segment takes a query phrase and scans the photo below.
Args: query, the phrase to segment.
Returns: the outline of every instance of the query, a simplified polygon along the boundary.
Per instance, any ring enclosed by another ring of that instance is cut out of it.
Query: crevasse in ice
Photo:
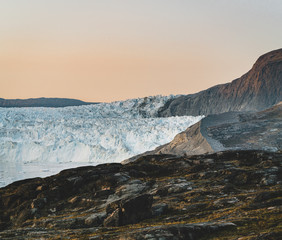
[[[163,118],[156,118],[157,110],[168,100],[174,96],[165,97],[157,96],[110,103],[103,103],[76,107],[54,108],[0,108],[0,187],[16,180],[30,177],[50,175],[68,167],[90,164],[94,165],[99,163],[118,162],[135,155],[155,148],[172,140],[175,135],[201,119],[203,116],[194,117],[190,116]]]

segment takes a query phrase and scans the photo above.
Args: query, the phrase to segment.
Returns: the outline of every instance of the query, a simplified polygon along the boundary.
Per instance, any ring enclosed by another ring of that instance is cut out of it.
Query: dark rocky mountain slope
[[[188,128],[184,131],[176,135],[174,139],[169,143],[158,147],[154,150],[143,153],[124,161],[126,163],[134,160],[142,156],[154,154],[161,154],[188,155],[211,153],[219,151],[240,149],[249,150],[260,150],[275,151],[282,150],[282,102],[281,102],[270,108],[259,112],[251,112],[247,113],[239,112],[229,112],[220,114],[210,115]]]
[[[93,103],[85,102],[80,100],[63,98],[40,98],[20,99],[6,99],[0,98],[0,107],[58,107],[77,106],[93,104],[95,103]]]
[[[124,165],[116,163],[65,170],[58,174],[47,178],[36,178],[15,182],[5,187],[0,189],[0,239],[128,239],[132,240],[151,239],[175,240],[224,239],[280,239],[282,232],[281,218],[282,192],[281,184],[282,178],[282,154],[260,151],[228,151],[207,155],[199,155],[182,157],[170,155],[152,155],[141,157],[134,162]]]
[[[206,115],[234,111],[259,111],[267,108],[281,101],[282,101],[282,49],[277,49],[279,50],[272,51],[263,55],[257,60],[252,69],[241,77],[229,83],[218,85],[195,94],[187,95],[178,97],[167,102],[163,107],[159,109],[158,116],[161,117],[191,115]]]

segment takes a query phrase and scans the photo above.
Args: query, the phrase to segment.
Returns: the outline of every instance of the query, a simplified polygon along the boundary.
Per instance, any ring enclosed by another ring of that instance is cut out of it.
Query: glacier
[[[101,104],[59,108],[0,108],[0,188],[14,181],[32,177],[43,177],[57,173],[63,169],[85,165],[96,165],[101,163],[118,162],[141,153],[155,148],[172,140],[176,134],[184,130],[191,125],[199,121],[204,116],[189,116],[162,118],[157,118],[157,110],[175,96],[156,96]]]

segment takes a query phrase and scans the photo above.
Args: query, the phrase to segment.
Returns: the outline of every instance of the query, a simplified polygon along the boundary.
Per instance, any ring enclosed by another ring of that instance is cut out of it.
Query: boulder
[[[144,194],[129,199],[109,204],[106,209],[107,209],[108,214],[109,212],[110,214],[104,221],[104,226],[120,226],[130,224],[134,224],[139,222],[152,216],[152,209],[151,211],[152,203],[152,196],[148,194]]]
[[[89,226],[90,227],[96,227],[102,225],[103,221],[106,217],[106,213],[104,212],[100,213],[96,213],[91,215],[85,219],[85,225]]]
[[[165,203],[162,203],[158,204],[152,207],[152,215],[155,216],[160,216],[166,213],[168,209],[168,205]]]
[[[118,208],[115,210],[104,220],[103,225],[106,227],[117,227],[122,225],[121,218],[121,210],[122,209]]]

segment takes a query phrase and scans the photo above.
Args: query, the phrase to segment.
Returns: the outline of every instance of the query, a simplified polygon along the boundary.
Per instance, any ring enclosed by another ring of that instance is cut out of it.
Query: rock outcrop
[[[83,167],[65,170],[58,174],[47,178],[36,178],[15,182],[5,187],[0,189],[0,239],[138,239],[163,239],[167,240],[192,239],[237,239],[244,236],[250,239],[280,239],[276,236],[281,236],[281,208],[282,154],[260,151],[227,151],[211,154],[190,156],[156,155],[143,156],[131,163],[123,165],[117,163]]]
[[[107,206],[107,213],[108,217],[106,218],[104,222],[104,226],[108,227],[111,226],[117,226],[115,227],[131,224],[137,223],[143,220],[151,217],[152,213],[152,196],[149,194],[142,194],[144,195],[135,196],[129,199],[124,200],[115,202],[112,203]]]
[[[282,101],[274,106],[263,111],[250,113],[234,112],[230,112],[207,116],[197,123],[193,125],[177,135],[171,142],[156,148],[155,150],[143,153],[124,161],[126,163],[137,159],[142,156],[156,154],[170,154],[182,156],[183,155],[191,155],[209,153],[220,151],[235,149],[249,149],[273,151],[277,151],[282,150]]]
[[[159,109],[158,116],[163,117],[174,116],[191,115],[195,116],[200,115],[218,114],[219,113],[234,111],[258,111],[266,109],[279,102],[282,101],[282,48],[263,55],[257,60],[252,69],[241,77],[235,80],[230,83],[219,85],[213,87],[195,94],[186,95],[178,97],[167,102],[163,107]]]
[[[212,116],[209,116],[203,120],[201,131],[203,135],[214,150],[215,151],[231,149],[258,149],[270,151],[277,151],[282,150],[282,104],[280,103],[273,107],[263,111],[254,113],[233,113],[224,121],[224,114]]]
[[[156,152],[155,153],[155,154],[159,154],[163,153],[166,154],[183,155],[188,153],[191,155],[201,154],[205,153],[209,153],[213,152],[213,150],[206,139],[205,139],[201,133],[201,121],[193,125],[183,132],[177,134],[173,141],[168,144],[167,144],[162,147],[158,147]]]

